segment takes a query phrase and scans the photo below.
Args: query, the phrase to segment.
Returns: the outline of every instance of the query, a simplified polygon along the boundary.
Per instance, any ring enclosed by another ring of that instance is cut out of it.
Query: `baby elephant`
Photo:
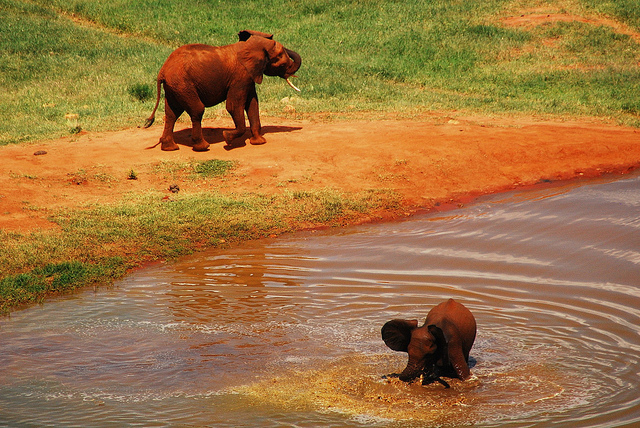
[[[473,345],[476,334],[476,322],[474,316],[466,307],[450,298],[448,301],[439,304],[430,310],[423,326],[418,327],[418,320],[405,320],[395,319],[387,322],[381,329],[382,338],[386,345],[393,350],[408,353],[408,364],[402,373],[398,375],[399,379],[409,383],[423,374],[423,384],[427,384],[437,380],[447,387],[447,383],[439,378],[440,376],[455,377],[465,380],[471,376],[468,364],[469,353]]]

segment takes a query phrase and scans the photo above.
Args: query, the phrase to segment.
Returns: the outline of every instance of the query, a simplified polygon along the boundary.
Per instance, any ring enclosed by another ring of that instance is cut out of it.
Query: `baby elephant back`
[[[467,358],[475,340],[477,329],[475,318],[468,308],[453,299],[450,299],[445,302],[440,303],[430,310],[427,316],[425,325],[435,325],[441,327],[445,324],[453,325],[458,331],[460,336],[462,348],[465,358]]]

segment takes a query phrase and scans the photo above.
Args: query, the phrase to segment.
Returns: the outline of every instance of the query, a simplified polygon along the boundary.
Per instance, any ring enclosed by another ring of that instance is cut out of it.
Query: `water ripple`
[[[199,254],[175,265],[157,266],[131,275],[113,289],[62,299],[0,319],[0,425],[120,426],[124,425],[249,426],[566,426],[630,426],[640,423],[640,400],[637,395],[640,358],[640,176],[614,182],[567,186],[501,195],[452,213],[424,216],[402,222],[304,234],[252,243],[236,249]],[[423,319],[433,305],[451,296],[469,306],[478,321],[478,337],[471,353],[473,378],[465,383],[452,379],[450,391],[437,384],[425,387],[381,380],[381,375],[403,369],[407,355],[387,350],[380,338],[380,326],[391,318]]]

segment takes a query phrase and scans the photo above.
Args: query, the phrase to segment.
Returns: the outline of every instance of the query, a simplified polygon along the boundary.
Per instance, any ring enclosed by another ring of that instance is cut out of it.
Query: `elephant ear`
[[[265,33],[252,30],[243,30],[238,33],[239,41],[246,41],[252,36],[256,36],[263,37],[269,39],[273,39],[273,34]]]
[[[242,46],[238,52],[238,60],[248,72],[254,82],[258,84],[262,83],[264,72],[269,60],[269,52],[273,52],[276,48],[276,42],[270,39],[263,37],[250,37],[249,39],[241,43]]]
[[[418,320],[407,320],[395,319],[385,323],[381,330],[382,338],[386,345],[391,349],[395,351],[407,352],[409,344],[411,340],[411,333],[418,325]]]
[[[448,343],[450,338],[445,335],[445,333],[442,328],[434,324],[430,324],[432,325],[428,325],[428,329],[431,334],[435,339],[438,346],[441,347],[446,347]]]
[[[449,323],[444,323],[442,327],[434,325],[429,325],[428,330],[435,337],[438,348],[442,350],[443,354],[443,360],[446,358],[460,379],[465,380],[470,377],[470,372],[467,360],[463,354],[462,343],[459,332],[455,326]]]

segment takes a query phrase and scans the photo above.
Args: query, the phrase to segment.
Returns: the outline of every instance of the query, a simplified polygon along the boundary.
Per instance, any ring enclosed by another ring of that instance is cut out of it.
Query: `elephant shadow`
[[[470,355],[468,361],[468,365],[470,369],[475,367],[477,363],[477,359]]]
[[[202,129],[204,139],[210,144],[212,145],[225,142],[223,135],[223,131],[227,130],[231,130],[231,128],[203,128]],[[179,145],[190,147],[194,144],[191,138],[191,128],[187,128],[182,130],[174,132],[174,140]],[[283,133],[297,131],[303,128],[299,126],[284,126],[271,125],[267,126],[263,126],[260,134]],[[233,140],[230,146],[225,146],[225,150],[231,150],[237,148],[246,146],[245,140],[251,136],[251,132],[248,128],[243,135]]]

